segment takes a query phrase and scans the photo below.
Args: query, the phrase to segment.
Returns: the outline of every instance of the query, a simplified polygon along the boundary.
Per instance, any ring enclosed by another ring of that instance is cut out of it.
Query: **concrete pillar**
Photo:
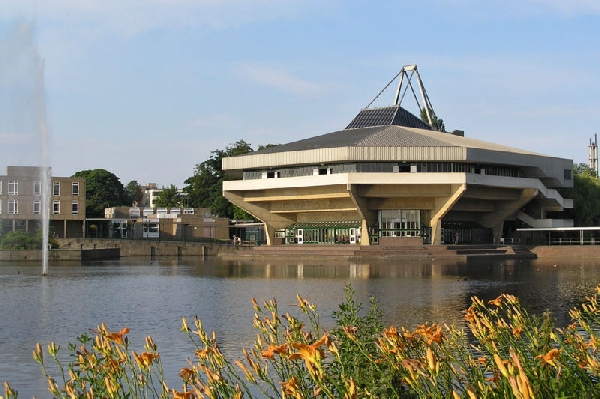
[[[374,225],[377,220],[377,211],[372,210],[368,208],[366,199],[360,196],[356,185],[351,185],[353,186],[349,186],[348,191],[351,199],[358,211],[361,216],[362,223],[361,224],[361,240],[360,245],[370,245],[370,238],[369,231],[368,227]]]
[[[275,237],[275,231],[286,227],[295,222],[296,214],[286,214],[285,217],[278,214],[271,213],[270,210],[265,207],[257,205],[253,203],[244,201],[244,198],[240,195],[230,191],[223,192],[224,197],[231,202],[260,220],[264,223],[265,233],[267,241],[267,245],[272,245]]]
[[[358,243],[361,245],[370,245],[370,238],[367,221],[366,219],[362,219],[361,230],[361,241]]]
[[[437,218],[438,219],[431,219],[430,224],[431,222],[431,244],[434,245],[440,245],[441,243],[441,219]]]
[[[275,237],[275,232],[276,228],[272,225],[268,223],[264,223],[264,227],[266,240],[266,245],[273,245],[273,244]]]
[[[497,210],[481,218],[480,222],[484,227],[492,229],[495,242],[499,242],[502,233],[504,220],[515,213],[534,198],[538,195],[538,190],[533,188],[528,188],[522,190],[518,199],[514,201],[507,201],[497,206]]]
[[[445,197],[436,197],[434,203],[434,208],[431,213],[432,216],[430,222],[432,229],[431,243],[434,245],[441,245],[441,222],[443,217],[461,197],[466,190],[466,183],[461,185],[450,185],[450,195]]]
[[[504,221],[502,221],[496,224],[497,225],[492,226],[492,230],[494,243],[499,244],[502,236]]]

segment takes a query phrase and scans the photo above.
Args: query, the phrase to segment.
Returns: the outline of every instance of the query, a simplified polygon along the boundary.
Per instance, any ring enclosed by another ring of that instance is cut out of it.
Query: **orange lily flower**
[[[182,368],[180,371],[179,375],[182,379],[186,381],[192,379],[194,376],[195,372],[193,369],[189,368]]]
[[[320,360],[324,358],[324,353],[322,349],[320,349],[321,346],[329,343],[329,338],[325,333],[323,337],[314,343],[309,345],[300,343],[292,343],[292,347],[293,347],[299,351],[290,355],[289,358],[291,360],[302,358],[305,362],[308,369],[312,371],[313,369],[312,365],[317,364]]]
[[[396,338],[400,335],[399,334],[396,328],[392,325],[389,329],[384,329],[384,331],[383,332],[386,337],[391,338]]]
[[[537,356],[536,359],[541,359],[543,364],[549,364],[555,367],[557,367],[556,362],[555,364],[554,359],[558,357],[560,353],[558,349],[557,348],[553,348],[546,354]]]
[[[267,346],[267,350],[263,351],[262,352],[262,357],[274,360],[275,356],[273,355],[278,354],[282,354],[286,353],[287,349],[287,344],[283,344],[278,346],[274,345],[269,345]]]
[[[159,357],[159,355],[146,352],[142,353],[143,354],[138,354],[134,351],[132,351],[132,354],[139,366],[143,368],[148,369],[151,364],[154,360],[155,359]]]
[[[196,397],[194,392],[180,392],[173,389],[172,391],[173,397],[173,399],[189,399],[194,398]]]
[[[128,328],[124,328],[119,332],[115,332],[107,334],[107,338],[121,345],[124,345],[124,341],[123,336],[128,333],[129,333],[130,329]]]
[[[282,385],[282,397],[285,398],[289,395],[298,399],[302,399],[302,395],[301,392],[299,388],[298,379],[295,377],[291,377],[290,380],[283,382],[279,383]]]

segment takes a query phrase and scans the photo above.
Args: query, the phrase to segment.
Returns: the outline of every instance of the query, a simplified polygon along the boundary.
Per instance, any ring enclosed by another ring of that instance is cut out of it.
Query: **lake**
[[[47,383],[31,353],[38,341],[45,347],[51,340],[61,345],[63,354],[67,353],[68,343],[76,341],[76,337],[104,322],[112,332],[129,326],[132,350],[141,351],[146,335],[151,335],[158,346],[169,386],[180,388],[178,373],[194,350],[186,335],[180,331],[181,317],[187,317],[190,322],[196,314],[209,332],[215,330],[225,353],[239,358],[242,347],[249,347],[256,335],[252,326],[253,311],[251,299],[277,299],[280,313],[297,311],[296,293],[316,304],[324,327],[333,327],[332,313],[344,299],[344,287],[350,283],[356,292],[355,299],[367,305],[371,296],[377,298],[385,323],[410,328],[425,322],[443,322],[463,326],[463,313],[474,295],[488,301],[505,292],[518,296],[528,311],[538,314],[550,309],[560,326],[568,324],[568,310],[583,301],[600,281],[600,263],[596,260],[564,259],[510,260],[487,259],[455,261],[386,259],[351,261],[318,259],[223,261],[218,258],[198,259],[156,259],[121,258],[121,260],[84,264],[77,262],[50,263],[48,276],[42,276],[41,265],[33,263],[0,263],[0,382],[7,381],[18,391],[21,398],[48,397]]]

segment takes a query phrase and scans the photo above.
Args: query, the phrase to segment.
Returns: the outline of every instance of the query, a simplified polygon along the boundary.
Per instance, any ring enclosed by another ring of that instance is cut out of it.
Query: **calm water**
[[[332,327],[331,314],[344,299],[344,286],[351,283],[356,292],[356,299],[366,304],[371,296],[378,299],[387,324],[410,327],[426,322],[442,322],[462,324],[462,312],[469,306],[472,295],[491,300],[501,293],[516,294],[530,312],[539,313],[550,309],[562,326],[568,323],[568,310],[583,300],[600,281],[600,261],[564,259],[525,261],[505,261],[489,260],[473,262],[435,261],[368,261],[356,263],[331,261],[225,262],[217,260],[167,260],[123,259],[123,260],[82,265],[78,263],[50,263],[49,276],[41,277],[41,265],[22,263],[0,263],[0,383],[8,380],[23,398],[49,396],[46,383],[37,364],[32,359],[31,352],[37,341],[44,346],[53,340],[61,345],[65,354],[68,342],[74,342],[77,336],[104,322],[112,332],[128,326],[132,350],[141,351],[145,336],[152,335],[159,348],[170,386],[180,387],[177,372],[194,353],[186,336],[179,331],[182,315],[189,319],[198,314],[207,330],[215,330],[225,352],[237,357],[243,347],[249,347],[253,338],[251,298],[278,300],[280,313],[296,311],[296,293],[317,304],[324,327]]]

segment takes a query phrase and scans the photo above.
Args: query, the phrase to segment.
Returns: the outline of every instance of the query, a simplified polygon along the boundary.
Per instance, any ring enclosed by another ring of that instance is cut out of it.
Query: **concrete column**
[[[507,201],[497,205],[496,211],[482,217],[480,221],[481,225],[487,228],[491,228],[493,232],[493,237],[495,242],[499,242],[502,233],[504,220],[510,216],[516,213],[525,205],[538,195],[538,189],[528,188],[522,190],[518,199],[514,201]]]
[[[244,199],[240,194],[229,191],[227,192],[223,192],[224,197],[231,202],[260,220],[264,223],[265,233],[267,241],[267,245],[272,245],[275,237],[275,231],[286,227],[295,222],[295,214],[288,214],[289,216],[285,217],[278,214],[271,213],[270,210],[265,207],[256,205],[256,204],[244,201]]]
[[[361,216],[362,223],[361,224],[361,240],[360,245],[370,245],[370,239],[368,227],[374,224],[377,220],[377,211],[370,210],[367,205],[367,200],[359,195],[358,188],[355,184],[348,187],[348,191],[351,199],[358,211]]]
[[[431,231],[431,244],[434,245],[440,245],[441,243],[441,219],[439,218],[435,218],[430,221],[432,230]]]
[[[434,203],[434,208],[431,213],[432,215],[430,222],[432,229],[431,243],[434,245],[441,245],[441,221],[443,217],[461,197],[466,190],[466,183],[461,185],[450,185],[450,195],[446,197],[436,197]]]
[[[370,245],[370,238],[367,221],[366,219],[362,219],[361,230],[361,240],[359,244],[362,245]]]
[[[275,236],[275,232],[276,228],[270,224],[268,223],[264,223],[264,227],[266,240],[266,245],[271,246],[269,245],[273,245],[274,240]]]
[[[497,225],[492,226],[492,230],[494,243],[499,244],[502,236],[504,221],[502,221],[496,224]]]

